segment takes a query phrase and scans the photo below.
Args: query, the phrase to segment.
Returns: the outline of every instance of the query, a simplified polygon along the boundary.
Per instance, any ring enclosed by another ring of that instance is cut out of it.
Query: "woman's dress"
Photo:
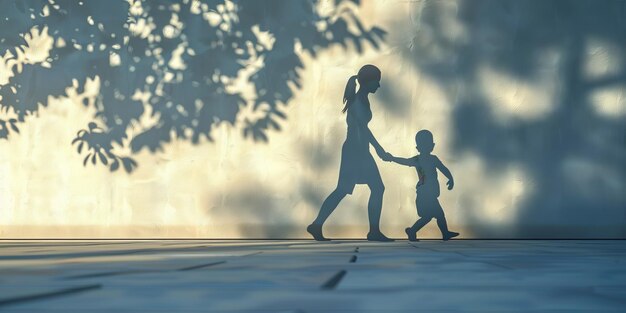
[[[338,188],[352,195],[355,184],[363,184],[382,183],[381,177],[374,159],[371,154],[369,149],[370,139],[369,131],[366,126],[372,118],[372,113],[368,103],[361,101],[358,97],[348,106],[346,119],[347,125],[347,136],[342,148],[342,152],[339,175]]]

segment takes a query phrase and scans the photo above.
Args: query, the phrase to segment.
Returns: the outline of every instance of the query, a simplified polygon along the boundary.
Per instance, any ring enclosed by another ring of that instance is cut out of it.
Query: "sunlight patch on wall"
[[[512,119],[533,120],[540,118],[550,113],[555,107],[555,96],[558,91],[558,77],[556,71],[551,71],[540,75],[531,81],[520,79],[496,70],[488,66],[482,66],[479,71],[478,77],[481,88],[486,92],[487,101],[499,122],[505,124]]]
[[[4,177],[12,182],[2,193],[0,200],[0,209],[11,218],[0,220],[2,224],[26,225],[69,224],[82,220],[103,221],[100,219],[91,219],[92,213],[96,210],[98,202],[91,192],[97,193],[115,184],[115,180],[100,185],[95,189],[89,188],[89,183],[94,177],[91,167],[83,168],[81,157],[70,144],[76,130],[84,126],[94,113],[94,109],[86,109],[80,104],[85,94],[78,94],[75,88],[68,88],[71,97],[48,98],[48,106],[40,108],[41,117],[30,117],[29,125],[21,127],[20,132],[13,140],[0,142],[1,149],[0,162],[11,165]],[[69,187],[79,182],[84,187],[80,188]]]
[[[586,40],[585,51],[585,57],[583,67],[583,73],[585,78],[590,79],[594,79],[607,77],[607,76],[619,74],[623,66],[618,46],[617,48],[614,44],[595,38],[589,38]]]
[[[30,32],[25,34],[24,38],[26,42],[26,46],[22,46],[23,55],[18,55],[18,61],[29,64],[37,64],[42,63],[42,66],[46,67],[50,67],[50,60],[48,60],[49,53],[53,46],[55,39],[48,34],[48,27],[44,27],[40,30],[36,27],[32,27]]]
[[[0,55],[0,86],[8,83],[10,78],[14,75],[12,69],[16,62],[16,60],[12,59],[13,55],[10,51],[5,51],[4,55]]]
[[[616,84],[612,83],[615,77],[619,77],[621,71],[623,71],[624,64],[622,64],[621,56],[618,48],[612,43],[593,38],[587,40],[585,48],[585,59],[583,67],[583,73],[587,84],[596,85],[595,89],[591,89],[590,100],[595,112],[601,116],[610,118],[623,117],[626,113],[626,85],[620,83]],[[603,84],[597,84],[596,81],[607,81]]]
[[[0,55],[0,86],[8,83],[10,78],[14,76],[14,71],[21,73],[24,64],[40,64],[44,67],[50,67],[49,53],[54,44],[54,38],[48,34],[48,28],[44,26],[41,30],[36,26],[31,28],[28,32],[22,35],[26,44],[15,48],[16,56],[9,50],[5,51],[4,55]]]
[[[626,117],[626,85],[617,85],[612,87],[597,89],[592,92],[590,96],[591,102],[596,113],[602,116],[610,118]]]
[[[463,173],[456,184],[461,207],[457,213],[465,217],[470,216],[478,222],[487,226],[501,226],[513,224],[524,199],[534,192],[532,182],[521,167],[514,165],[509,166],[505,169],[495,172],[479,157],[467,154],[459,162],[456,168],[463,168]]]

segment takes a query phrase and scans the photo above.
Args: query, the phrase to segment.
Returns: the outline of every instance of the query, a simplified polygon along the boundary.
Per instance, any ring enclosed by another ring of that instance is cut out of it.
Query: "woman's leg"
[[[328,240],[323,236],[322,229],[323,224],[329,216],[335,209],[339,203],[348,193],[348,192],[343,189],[337,188],[326,198],[321,207],[317,217],[313,223],[308,226],[306,230],[313,236],[315,240],[320,241],[324,241]]]
[[[368,216],[369,220],[370,232],[375,234],[380,233],[380,220],[382,208],[383,196],[385,188],[381,181],[368,185],[371,191],[368,203]]]
[[[368,214],[370,230],[366,238],[370,241],[394,241],[386,236],[380,231],[380,220],[382,208],[383,196],[385,188],[379,175],[377,180],[373,183],[368,184],[371,191],[370,196],[368,203]]]
[[[338,188],[336,188],[325,200],[322,205],[319,212],[317,217],[311,225],[317,225],[321,228],[323,224],[330,215],[336,208],[340,202],[348,193]]]

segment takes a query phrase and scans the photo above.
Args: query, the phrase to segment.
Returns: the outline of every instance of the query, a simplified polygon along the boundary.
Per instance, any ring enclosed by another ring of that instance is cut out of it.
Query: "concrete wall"
[[[64,237],[209,237],[216,238],[259,237],[271,238],[308,237],[303,228],[314,219],[320,206],[337,181],[341,147],[346,130],[341,101],[346,80],[364,64],[376,64],[382,71],[381,89],[371,97],[373,116],[370,128],[384,148],[395,155],[410,156],[415,153],[413,138],[416,131],[427,128],[435,135],[435,152],[454,174],[456,186],[452,191],[442,190],[440,200],[451,227],[465,238],[626,238],[626,1],[564,1],[474,0],[412,1],[388,0],[348,5],[367,27],[377,26],[388,32],[377,48],[365,42],[360,52],[354,45],[332,45],[316,53],[297,52],[304,66],[299,72],[301,88],[291,87],[295,94],[281,108],[288,118],[280,122],[281,129],[268,132],[268,143],[243,137],[241,126],[247,116],[243,110],[234,124],[220,123],[212,131],[214,142],[173,140],[154,153],[146,149],[132,154],[139,166],[131,173],[110,170],[105,166],[82,165],[83,157],[71,143],[77,132],[94,119],[97,108],[80,104],[98,95],[99,83],[80,77],[66,95],[48,98],[48,104],[20,125],[20,132],[0,142],[0,238]],[[403,237],[403,229],[417,219],[414,205],[416,173],[411,169],[377,160],[386,187],[381,228],[390,236]],[[343,200],[326,225],[326,236],[363,238],[367,230],[367,186],[358,186],[353,195]],[[36,57],[53,34],[34,32],[26,52]],[[10,76],[20,74],[0,63],[0,84],[7,85]],[[421,236],[439,238],[436,225],[428,225]],[[321,1],[319,8],[324,11],[333,1]]]

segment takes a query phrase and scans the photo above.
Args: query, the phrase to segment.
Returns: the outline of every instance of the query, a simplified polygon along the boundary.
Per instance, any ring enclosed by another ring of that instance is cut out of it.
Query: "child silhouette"
[[[416,233],[430,221],[435,218],[444,240],[448,240],[459,235],[459,233],[448,230],[447,224],[443,210],[438,200],[440,193],[440,188],[437,176],[437,168],[448,178],[447,186],[449,191],[453,188],[454,184],[453,178],[450,172],[439,159],[436,155],[431,154],[435,145],[433,140],[433,136],[431,132],[427,130],[420,130],[415,137],[416,147],[419,154],[410,158],[403,158],[392,156],[386,160],[410,167],[415,167],[418,173],[419,179],[416,188],[416,205],[419,218],[413,226],[405,229],[409,241],[418,241]]]

